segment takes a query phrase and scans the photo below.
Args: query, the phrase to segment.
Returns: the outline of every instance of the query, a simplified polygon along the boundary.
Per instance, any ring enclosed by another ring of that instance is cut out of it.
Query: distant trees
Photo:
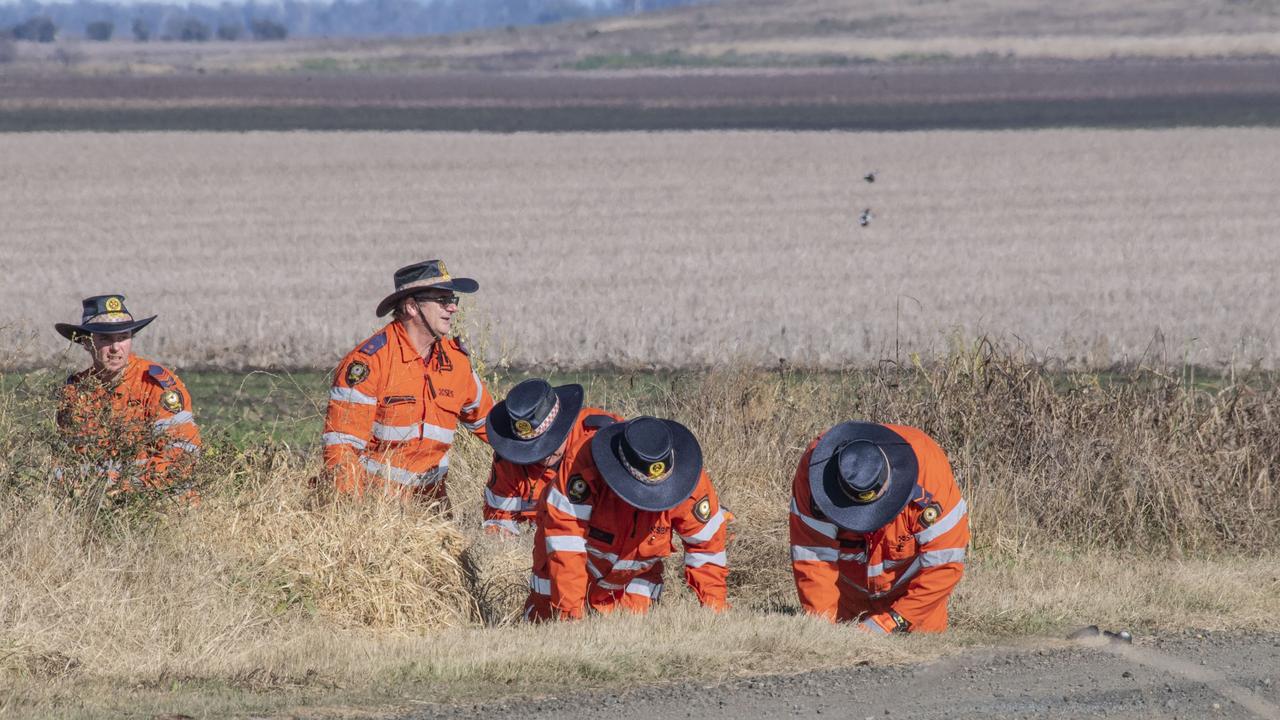
[[[282,24],[268,19],[260,18],[256,18],[250,22],[250,30],[255,40],[264,41],[272,41],[283,40],[287,37],[288,31],[286,27]]]
[[[609,16],[705,1],[701,0],[220,0],[214,2],[143,0],[0,0],[0,31],[13,27],[16,39],[53,42],[60,28],[82,28],[92,40],[90,24],[108,22],[123,35],[128,28],[134,41],[145,42],[159,37],[197,42],[215,37],[225,40],[250,38],[263,41],[300,37],[358,37],[442,34],[488,28],[517,27]]]
[[[89,40],[101,42],[109,41],[113,35],[114,29],[114,23],[110,21],[102,20],[89,23],[86,27],[85,34]]]
[[[194,17],[177,18],[170,24],[167,34],[170,39],[178,40],[184,42],[204,42],[209,40],[211,33],[209,25]]]
[[[36,16],[14,26],[11,33],[15,39],[35,42],[48,43],[53,42],[57,34],[57,28],[52,19],[46,16]]]

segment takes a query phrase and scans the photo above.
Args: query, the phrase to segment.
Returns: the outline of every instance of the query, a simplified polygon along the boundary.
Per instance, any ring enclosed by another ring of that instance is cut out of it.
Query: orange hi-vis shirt
[[[677,535],[684,547],[685,580],[704,606],[718,610],[727,607],[726,513],[720,506],[716,492],[704,470],[690,497],[670,510],[659,512],[642,511],[627,503],[611,490],[596,469],[587,442],[577,447],[568,469],[552,480],[538,509],[531,589],[524,617],[532,621],[582,618],[588,606],[603,614],[618,608],[645,613],[662,592],[663,559],[673,552]]]
[[[566,465],[564,457],[555,467],[545,467],[537,464],[519,465],[502,459],[495,454],[488,483],[484,493],[483,528],[486,533],[520,535],[520,523],[535,523],[538,504],[546,487]],[[578,447],[581,443],[589,440],[599,428],[611,422],[621,421],[622,417],[600,409],[583,407],[566,440],[566,448]]]
[[[948,598],[962,577],[969,534],[966,504],[955,481],[944,451],[921,430],[907,426],[885,425],[908,441],[917,456],[919,467],[918,483],[906,508],[881,529],[865,535],[845,530],[828,521],[811,498],[807,469],[818,438],[811,443],[801,459],[793,483],[790,525],[792,567],[800,602],[807,612],[847,622],[863,615],[862,627],[873,632],[891,632],[897,627],[889,611],[898,613],[914,632],[942,632],[948,625]]]
[[[464,347],[455,337],[436,341],[425,359],[418,354],[400,322],[394,320],[347,355],[336,370],[323,431],[324,459],[339,491],[359,494],[372,487],[429,500],[445,500],[444,480],[449,466],[449,453],[459,423],[487,443],[485,420],[494,402],[475,371]]]
[[[134,491],[144,489],[163,490],[188,477],[201,448],[200,434],[194,420],[190,395],[179,378],[163,366],[131,354],[118,380],[104,383],[95,378],[90,368],[70,376],[63,388],[57,418],[62,435],[75,451],[92,458],[93,466],[85,465],[80,468],[86,475],[107,477],[110,490]],[[65,479],[68,473],[61,469],[58,474]]]

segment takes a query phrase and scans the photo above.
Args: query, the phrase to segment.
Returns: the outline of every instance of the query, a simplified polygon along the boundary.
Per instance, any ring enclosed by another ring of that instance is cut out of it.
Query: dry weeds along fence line
[[[808,439],[836,420],[854,417],[910,423],[926,428],[949,451],[972,507],[975,542],[969,574],[954,605],[958,634],[1028,632],[1083,618],[1158,626],[1196,623],[1275,627],[1280,595],[1257,574],[1275,573],[1276,560],[1262,551],[1280,541],[1280,500],[1271,478],[1280,456],[1280,394],[1266,383],[1228,383],[1212,391],[1151,371],[1106,381],[1094,376],[1065,376],[979,346],[935,363],[824,375],[737,370],[678,376],[644,393],[589,387],[592,400],[628,414],[643,412],[680,418],[702,438],[710,471],[738,519],[730,552],[733,611],[718,627],[701,620],[673,577],[668,622],[738,634],[739,654],[696,658],[673,645],[664,651],[711,674],[774,667],[765,639],[812,631],[797,617],[787,558],[787,499],[793,467]],[[628,667],[615,642],[657,630],[626,624],[563,630],[508,628],[484,632],[480,624],[510,622],[522,601],[529,542],[497,542],[477,532],[488,449],[470,438],[460,442],[450,479],[455,515],[382,501],[336,502],[307,487],[318,468],[317,452],[297,454],[267,445],[244,451],[214,440],[199,472],[206,500],[187,512],[144,500],[110,513],[62,497],[46,478],[55,453],[49,403],[8,392],[0,403],[0,672],[31,692],[45,684],[200,678],[235,684],[379,683],[391,676],[434,682],[519,677],[511,658],[551,660],[566,677],[601,682]],[[837,648],[835,639],[785,660],[794,664],[842,661],[863,650]],[[551,652],[548,632],[581,644]]]

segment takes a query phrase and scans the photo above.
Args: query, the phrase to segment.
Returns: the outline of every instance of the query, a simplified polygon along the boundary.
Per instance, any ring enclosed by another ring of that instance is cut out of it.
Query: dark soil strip
[[[36,108],[0,111],[0,132],[67,131],[194,131],[321,130],[533,132],[705,130],[848,130],[897,131],[947,129],[1026,129],[1060,127],[1121,128],[1215,126],[1280,126],[1280,94],[1216,94],[1104,99],[1007,100],[859,105],[807,104],[688,107],[585,106],[529,107],[303,107],[257,106],[202,108],[189,107],[100,109]]]

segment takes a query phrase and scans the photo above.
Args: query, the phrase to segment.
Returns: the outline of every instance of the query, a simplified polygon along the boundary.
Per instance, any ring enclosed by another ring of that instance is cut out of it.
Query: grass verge
[[[1152,633],[1185,628],[1280,630],[1280,557],[1274,553],[1280,500],[1271,477],[1280,455],[1276,386],[1270,375],[1205,378],[1151,371],[1072,376],[978,344],[936,361],[832,373],[731,369],[700,373],[581,376],[591,401],[629,415],[645,412],[679,418],[701,437],[712,477],[738,517],[730,550],[732,612],[717,617],[698,610],[671,568],[663,607],[649,618],[599,618],[573,625],[529,627],[514,622],[523,598],[530,539],[495,540],[477,532],[488,450],[469,436],[460,438],[449,478],[453,512],[383,501],[337,502],[309,483],[320,471],[311,425],[270,424],[266,416],[314,413],[324,377],[190,376],[211,450],[198,471],[205,501],[185,510],[156,497],[114,508],[68,496],[48,478],[61,450],[52,438],[51,374],[5,384],[0,409],[0,712],[17,716],[92,717],[113,714],[378,714],[432,702],[478,701],[683,679],[703,680],[858,663],[910,663],[978,644],[1045,641],[1089,622]],[[807,440],[834,421],[852,417],[900,421],[924,427],[948,450],[973,511],[974,540],[968,572],[953,602],[954,631],[944,638],[880,641],[798,615],[787,559],[787,492],[794,463]],[[498,392],[520,378],[490,378]],[[248,429],[235,436],[223,423]]]

